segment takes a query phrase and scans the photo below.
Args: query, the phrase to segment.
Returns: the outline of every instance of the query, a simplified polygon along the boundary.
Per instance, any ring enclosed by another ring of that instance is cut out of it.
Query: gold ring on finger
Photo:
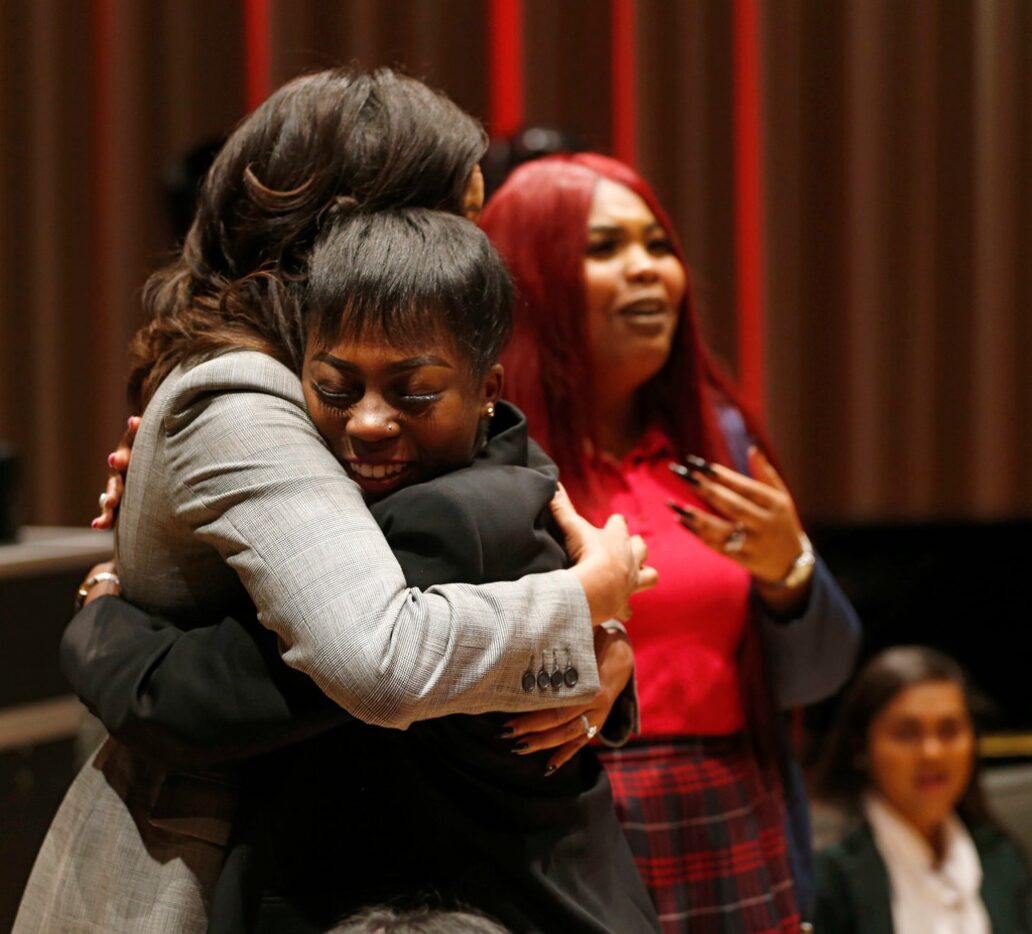
[[[593,739],[598,732],[598,728],[596,725],[592,725],[589,721],[586,714],[582,714],[580,717],[584,730],[586,736],[589,740]]]

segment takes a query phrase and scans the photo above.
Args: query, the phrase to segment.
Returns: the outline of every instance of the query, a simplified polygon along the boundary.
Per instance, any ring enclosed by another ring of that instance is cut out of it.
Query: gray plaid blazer
[[[581,587],[567,570],[479,587],[456,584],[421,590],[407,589],[402,572],[357,489],[326,447],[307,415],[299,381],[288,369],[258,352],[234,352],[169,375],[149,404],[137,437],[119,522],[117,546],[123,593],[132,602],[191,626],[250,597],[263,624],[278,634],[286,663],[310,676],[325,693],[362,721],[394,728],[449,714],[531,710],[588,701],[599,689],[589,612]],[[219,873],[236,799],[232,773],[164,774],[110,738],[75,779],[41,848],[15,923],[14,932],[192,932],[206,929],[207,902]],[[523,691],[522,675],[556,645],[569,652],[581,678],[558,699],[551,692]]]

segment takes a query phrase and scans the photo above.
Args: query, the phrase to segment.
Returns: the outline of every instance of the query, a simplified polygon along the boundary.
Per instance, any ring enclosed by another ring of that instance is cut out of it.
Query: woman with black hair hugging
[[[230,640],[185,675],[175,714],[216,733],[221,716],[195,705],[199,687],[246,656],[276,679],[292,680],[268,645],[280,648],[286,664],[307,676],[296,697],[256,709],[237,751],[255,754],[289,741],[269,727],[281,726],[292,741],[349,718],[400,729],[419,719],[496,710],[538,710],[564,704],[604,708],[593,627],[618,613],[635,587],[650,581],[640,570],[645,551],[616,520],[599,530],[560,510],[572,538],[575,566],[508,582],[411,589],[355,483],[364,468],[341,466],[311,422],[299,380],[307,338],[304,313],[312,245],[341,212],[357,203],[368,212],[402,204],[475,215],[478,208],[477,160],[486,146],[482,130],[451,103],[417,82],[386,72],[364,75],[335,70],[297,78],[275,93],[231,134],[204,183],[194,224],[175,263],[153,276],[143,294],[152,319],[135,340],[130,396],[143,415],[118,530],[119,570],[127,597],[178,624],[142,644],[124,632],[117,620],[85,615],[75,621],[85,668],[116,673],[87,698],[115,735],[78,774],[43,844],[16,920],[16,931],[202,931],[219,910],[242,911],[251,876],[230,837],[247,836],[236,803],[254,772],[190,767],[184,756],[178,770],[146,754],[143,728],[133,733],[132,712],[156,717],[170,683],[148,696],[144,680],[157,675],[156,662],[181,655],[176,634],[233,613],[243,620],[256,609],[269,634],[247,631],[252,649]],[[528,692],[523,685],[530,660],[559,655],[576,676]],[[232,676],[220,712],[232,715],[247,707],[250,699]],[[320,705],[308,678],[339,706]],[[104,665],[124,649],[133,664]],[[208,763],[235,750],[207,749]],[[235,859],[224,868],[228,840]],[[215,888],[226,877],[240,885]],[[297,712],[312,714],[298,727]]]
[[[564,567],[568,561],[552,525],[549,505],[556,491],[556,468],[527,436],[526,420],[501,398],[502,370],[496,360],[511,330],[511,288],[501,261],[480,230],[454,216],[409,210],[354,216],[329,233],[314,249],[307,314],[309,335],[301,381],[309,410],[317,429],[363,491],[411,587],[507,580]],[[348,907],[384,902],[475,906],[517,931],[631,933],[659,928],[615,815],[608,781],[593,751],[583,749],[558,771],[546,752],[516,757],[504,734],[508,713],[461,715],[415,723],[405,733],[361,727],[283,754],[287,778],[281,793],[261,797],[289,805],[273,847],[279,877],[302,908],[327,904],[326,921]],[[536,660],[549,674],[549,688],[573,673],[562,648],[554,657]],[[305,782],[304,796],[288,793]]]
[[[551,751],[516,757],[504,734],[508,713],[419,721],[403,732],[350,723],[245,767],[240,834],[210,923],[228,922],[219,905],[251,899],[229,925],[273,931],[320,931],[359,907],[382,903],[479,908],[517,931],[636,932],[659,928],[615,815],[608,780],[593,751],[580,751],[560,770],[550,761]],[[312,421],[330,449],[359,485],[411,587],[504,581],[567,566],[551,517],[557,470],[527,436],[523,415],[500,399],[503,372],[496,359],[511,330],[511,286],[501,261],[479,229],[455,216],[417,209],[363,213],[346,203],[313,250],[306,306],[307,343],[301,385]],[[217,676],[195,686],[188,701],[201,714],[196,731],[209,730],[202,710],[218,708],[234,691],[231,670],[223,683]],[[562,649],[539,662],[548,675],[548,693],[578,676]],[[74,662],[68,673],[87,699],[102,687],[86,685]],[[603,633],[598,644],[603,664],[620,662]],[[82,670],[99,677],[82,652]]]
[[[859,822],[845,839],[817,854],[818,892],[816,930],[824,934],[1013,934],[1032,931],[1032,885],[1024,855],[988,813],[978,781],[975,734],[966,679],[959,665],[939,652],[923,647],[894,647],[875,656],[860,672],[844,697],[818,772],[817,795],[842,807]]]

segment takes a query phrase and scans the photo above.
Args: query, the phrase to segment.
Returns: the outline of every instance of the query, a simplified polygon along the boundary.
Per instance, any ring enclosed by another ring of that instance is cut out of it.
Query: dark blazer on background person
[[[817,905],[814,921],[816,934],[920,934],[920,932],[896,932],[892,920],[890,882],[887,870],[868,824],[864,822],[838,843],[824,849],[816,855]],[[984,823],[969,828],[982,868],[981,896],[995,934],[1029,934],[1032,930],[1032,883],[1024,854],[1013,840],[991,824]]]
[[[799,617],[788,620],[775,617],[755,597],[751,602],[752,615],[755,620],[772,698],[782,716],[774,718],[786,810],[785,820],[787,848],[802,921],[812,920],[816,895],[813,862],[810,811],[804,778],[792,746],[787,717],[795,708],[817,703],[831,696],[845,684],[853,670],[860,644],[861,624],[854,608],[818,554],[806,608]],[[748,448],[753,442],[741,413],[735,407],[725,406],[720,409],[720,424],[736,469],[748,476]]]
[[[548,753],[517,757],[499,734],[507,715],[454,716],[413,724],[405,734],[344,720],[338,708],[280,663],[273,643],[248,623],[229,618],[204,629],[180,630],[108,597],[70,626],[62,645],[64,668],[79,693],[121,739],[182,768],[202,763],[206,752],[251,755],[291,743],[295,744],[249,764],[227,862],[217,885],[211,917],[212,930],[314,931],[346,911],[374,902],[436,901],[445,906],[470,904],[489,912],[517,931],[629,932],[658,930],[655,916],[614,813],[608,781],[593,752],[586,750],[552,777],[543,775]],[[526,422],[514,408],[499,404],[489,442],[471,466],[401,490],[370,507],[411,586],[508,580],[565,566],[567,557],[553,534],[548,504],[555,490],[556,468],[526,436]],[[635,713],[633,690],[624,695],[607,725],[613,739],[626,737]],[[571,671],[574,667],[566,645],[555,645],[546,658],[528,659],[526,670]]]

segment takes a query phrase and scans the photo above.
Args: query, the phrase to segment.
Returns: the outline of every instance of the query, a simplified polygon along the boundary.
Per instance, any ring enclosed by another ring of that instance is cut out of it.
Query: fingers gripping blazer
[[[416,720],[453,714],[552,707],[558,700],[548,692],[525,693],[520,685],[529,659],[558,645],[568,649],[581,677],[561,700],[588,699],[599,689],[588,607],[576,579],[566,570],[478,588],[459,584],[412,591],[357,489],[331,454],[307,417],[299,380],[289,370],[261,353],[234,352],[169,375],[149,404],[137,438],[119,522],[118,557],[124,593],[132,601],[191,627],[252,599],[263,624],[279,636],[285,663],[309,675],[324,692],[363,722],[403,728]],[[205,930],[207,897],[218,875],[236,798],[232,777],[225,774],[165,774],[110,739],[75,779],[42,846],[15,923],[16,932],[97,930],[136,932]]]

